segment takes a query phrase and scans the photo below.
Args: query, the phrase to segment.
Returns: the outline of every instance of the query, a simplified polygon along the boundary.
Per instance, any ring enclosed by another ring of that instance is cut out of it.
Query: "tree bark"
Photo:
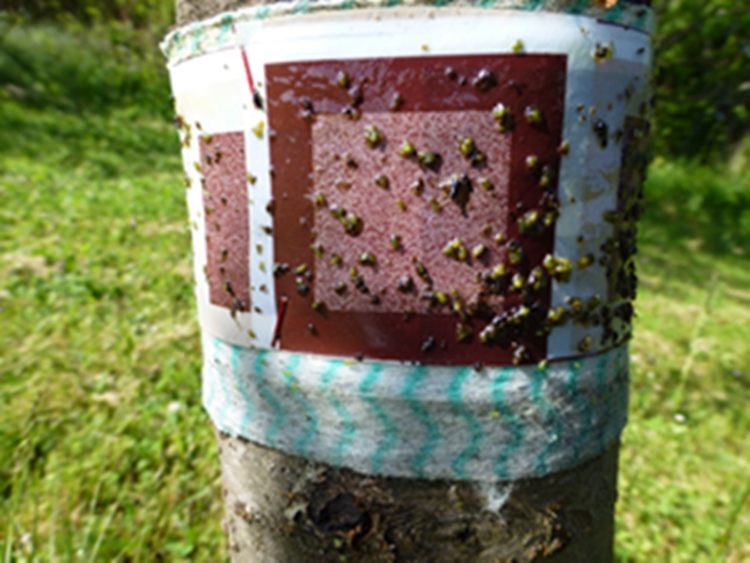
[[[250,6],[261,2],[254,0],[177,0],[176,5],[176,14],[177,24],[181,26],[186,24],[204,19],[225,11],[230,11],[245,6]]]
[[[370,476],[285,454],[217,431],[223,478],[223,495],[227,513],[225,523],[233,562],[305,562],[309,561],[406,562],[502,562],[542,560],[552,562],[607,562],[612,560],[618,450],[619,444],[613,444],[605,454],[576,468],[540,478],[489,484],[442,480],[436,481]]]

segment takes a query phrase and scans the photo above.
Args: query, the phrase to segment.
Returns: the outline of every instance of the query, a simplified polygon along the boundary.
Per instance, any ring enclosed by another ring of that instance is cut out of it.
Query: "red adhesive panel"
[[[494,242],[494,236],[507,234],[510,141],[508,136],[499,136],[484,111],[460,112],[402,112],[369,114],[366,123],[375,125],[387,138],[401,143],[407,139],[419,148],[439,147],[442,139],[457,131],[472,138],[487,156],[487,165],[475,169],[457,149],[445,152],[441,168],[469,176],[476,185],[466,206],[466,214],[451,200],[449,188],[439,186],[445,174],[419,166],[417,158],[405,158],[384,147],[375,153],[362,139],[362,123],[339,115],[320,115],[313,126],[314,197],[321,193],[328,203],[370,220],[359,237],[346,237],[343,227],[326,206],[316,206],[314,217],[316,241],[324,252],[315,259],[315,298],[323,301],[330,310],[350,312],[402,312],[410,308],[422,312],[426,307],[418,289],[425,285],[416,272],[412,259],[420,259],[432,278],[441,280],[435,290],[451,293],[455,289],[468,298],[476,292],[476,274],[504,260],[504,248]],[[478,258],[471,256],[466,260],[446,260],[441,249],[458,234],[468,250],[484,245],[487,250]],[[356,265],[370,288],[367,294],[355,289],[347,266]],[[375,257],[375,264],[360,263],[365,252]],[[478,185],[479,178],[491,182],[491,191]],[[491,296],[492,305],[502,305],[503,296]],[[347,152],[357,165],[354,169],[342,156]],[[448,313],[450,307],[431,307],[435,313]],[[399,281],[411,279],[410,287],[397,288]],[[333,255],[342,256],[339,266],[330,261]],[[378,304],[371,303],[373,294],[379,295]],[[340,292],[340,283],[347,283],[347,290]]]
[[[290,266],[289,273],[277,277],[276,295],[290,299],[281,334],[282,349],[440,363],[470,364],[477,362],[496,364],[537,361],[546,355],[546,338],[532,322],[501,343],[482,344],[477,336],[497,314],[513,315],[523,306],[545,316],[549,303],[549,283],[535,292],[489,289],[485,278],[498,266],[506,267],[505,287],[516,273],[526,279],[554,247],[554,226],[522,230],[523,217],[536,210],[541,218],[556,192],[567,60],[561,55],[490,55],[482,56],[349,60],[270,65],[266,68],[273,181],[276,262]],[[502,102],[511,117],[501,123],[492,112]],[[508,247],[522,250],[521,261],[511,261]],[[471,139],[475,148],[460,152],[461,140]],[[451,241],[458,241],[464,250],[445,250]],[[408,140],[415,154],[403,147]]]
[[[207,275],[209,286],[210,303],[228,308],[233,312],[250,310],[249,261],[249,224],[244,135],[241,131],[211,135],[200,136],[201,170],[204,178],[203,187],[203,199],[205,214],[207,253]]]

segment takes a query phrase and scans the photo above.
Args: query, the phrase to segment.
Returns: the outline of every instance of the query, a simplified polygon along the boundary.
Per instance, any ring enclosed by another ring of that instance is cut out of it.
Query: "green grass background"
[[[5,561],[84,561],[221,560],[226,558],[218,461],[209,424],[199,402],[200,349],[192,287],[190,244],[177,136],[169,121],[168,87],[153,37],[125,26],[19,25],[0,20],[0,381],[0,556]],[[635,337],[632,343],[632,388],[630,422],[623,437],[617,515],[617,557],[619,561],[750,561],[750,209],[749,148],[712,166],[655,158],[647,185],[648,209],[640,229],[640,286]]]

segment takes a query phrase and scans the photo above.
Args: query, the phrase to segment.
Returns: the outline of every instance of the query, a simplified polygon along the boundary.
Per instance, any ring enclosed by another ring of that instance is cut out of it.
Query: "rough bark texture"
[[[176,9],[177,24],[182,25],[201,20],[225,11],[230,11],[245,6],[249,6],[263,3],[259,0],[177,0]]]
[[[177,0],[177,8],[176,13],[178,25],[183,25],[209,17],[225,11],[230,11],[245,6],[249,6],[264,3],[263,0]],[[626,3],[651,6],[651,0],[630,0]],[[266,0],[265,3],[272,3],[274,0]]]
[[[385,562],[518,562],[525,561],[566,562],[612,562],[618,445],[611,447],[605,454],[577,468],[542,478],[492,484],[374,477],[284,454],[239,438],[217,433],[223,476],[223,493],[227,513],[225,522],[231,555],[234,562],[303,562],[330,561]]]
[[[390,562],[519,562],[524,561],[608,563],[612,561],[617,468],[619,444],[613,445],[605,454],[577,468],[537,479],[483,485],[476,483],[389,478],[369,476],[288,455],[239,438],[217,433],[223,476],[223,493],[227,515],[225,521],[233,562],[297,563],[325,561]],[[177,0],[177,23],[181,25],[207,18],[220,12],[258,3],[253,0]]]

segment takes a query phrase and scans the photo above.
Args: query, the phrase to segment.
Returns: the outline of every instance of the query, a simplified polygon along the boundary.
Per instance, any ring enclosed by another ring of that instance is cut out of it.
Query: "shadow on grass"
[[[157,45],[165,30],[157,29],[135,29],[126,23],[114,22],[86,26],[71,20],[54,24],[31,24],[6,18],[0,13],[0,93],[22,102],[29,107],[54,109],[76,113],[103,113],[119,107],[133,107],[141,114],[170,118],[169,88],[165,60]]]
[[[750,258],[750,175],[724,174],[720,170],[680,163],[657,162],[651,166],[646,187],[647,200],[645,213],[639,229],[640,263],[643,274],[642,284],[657,292],[667,287],[673,292],[681,286],[707,288],[718,274],[725,285],[740,289],[746,286],[747,280],[737,273],[744,270]],[[737,298],[750,306],[750,292],[746,297],[738,293]],[[668,283],[678,279],[682,284]]]
[[[126,107],[103,114],[89,113],[75,114],[58,110],[38,110],[16,101],[5,100],[0,102],[0,122],[4,123],[0,131],[0,152],[10,160],[43,157],[49,162],[66,169],[87,168],[87,173],[108,177],[126,175],[130,177],[167,171],[176,172],[180,171],[180,158],[178,137],[172,126],[160,117],[140,116]]]
[[[650,167],[645,189],[648,202],[645,224],[653,226],[669,226],[669,235],[682,239],[694,239],[700,241],[704,250],[717,255],[735,254],[750,241],[750,170],[735,171],[724,165],[701,166],[688,162],[657,160]]]
[[[156,29],[134,29],[126,24],[116,22],[86,26],[72,22],[53,24],[29,24],[3,19],[0,13],[0,124],[0,153],[9,160],[43,157],[51,164],[68,169],[84,168],[86,173],[106,177],[141,175],[179,169],[179,150],[177,136],[168,124],[172,114],[169,85],[164,59],[157,44],[162,32]]]

